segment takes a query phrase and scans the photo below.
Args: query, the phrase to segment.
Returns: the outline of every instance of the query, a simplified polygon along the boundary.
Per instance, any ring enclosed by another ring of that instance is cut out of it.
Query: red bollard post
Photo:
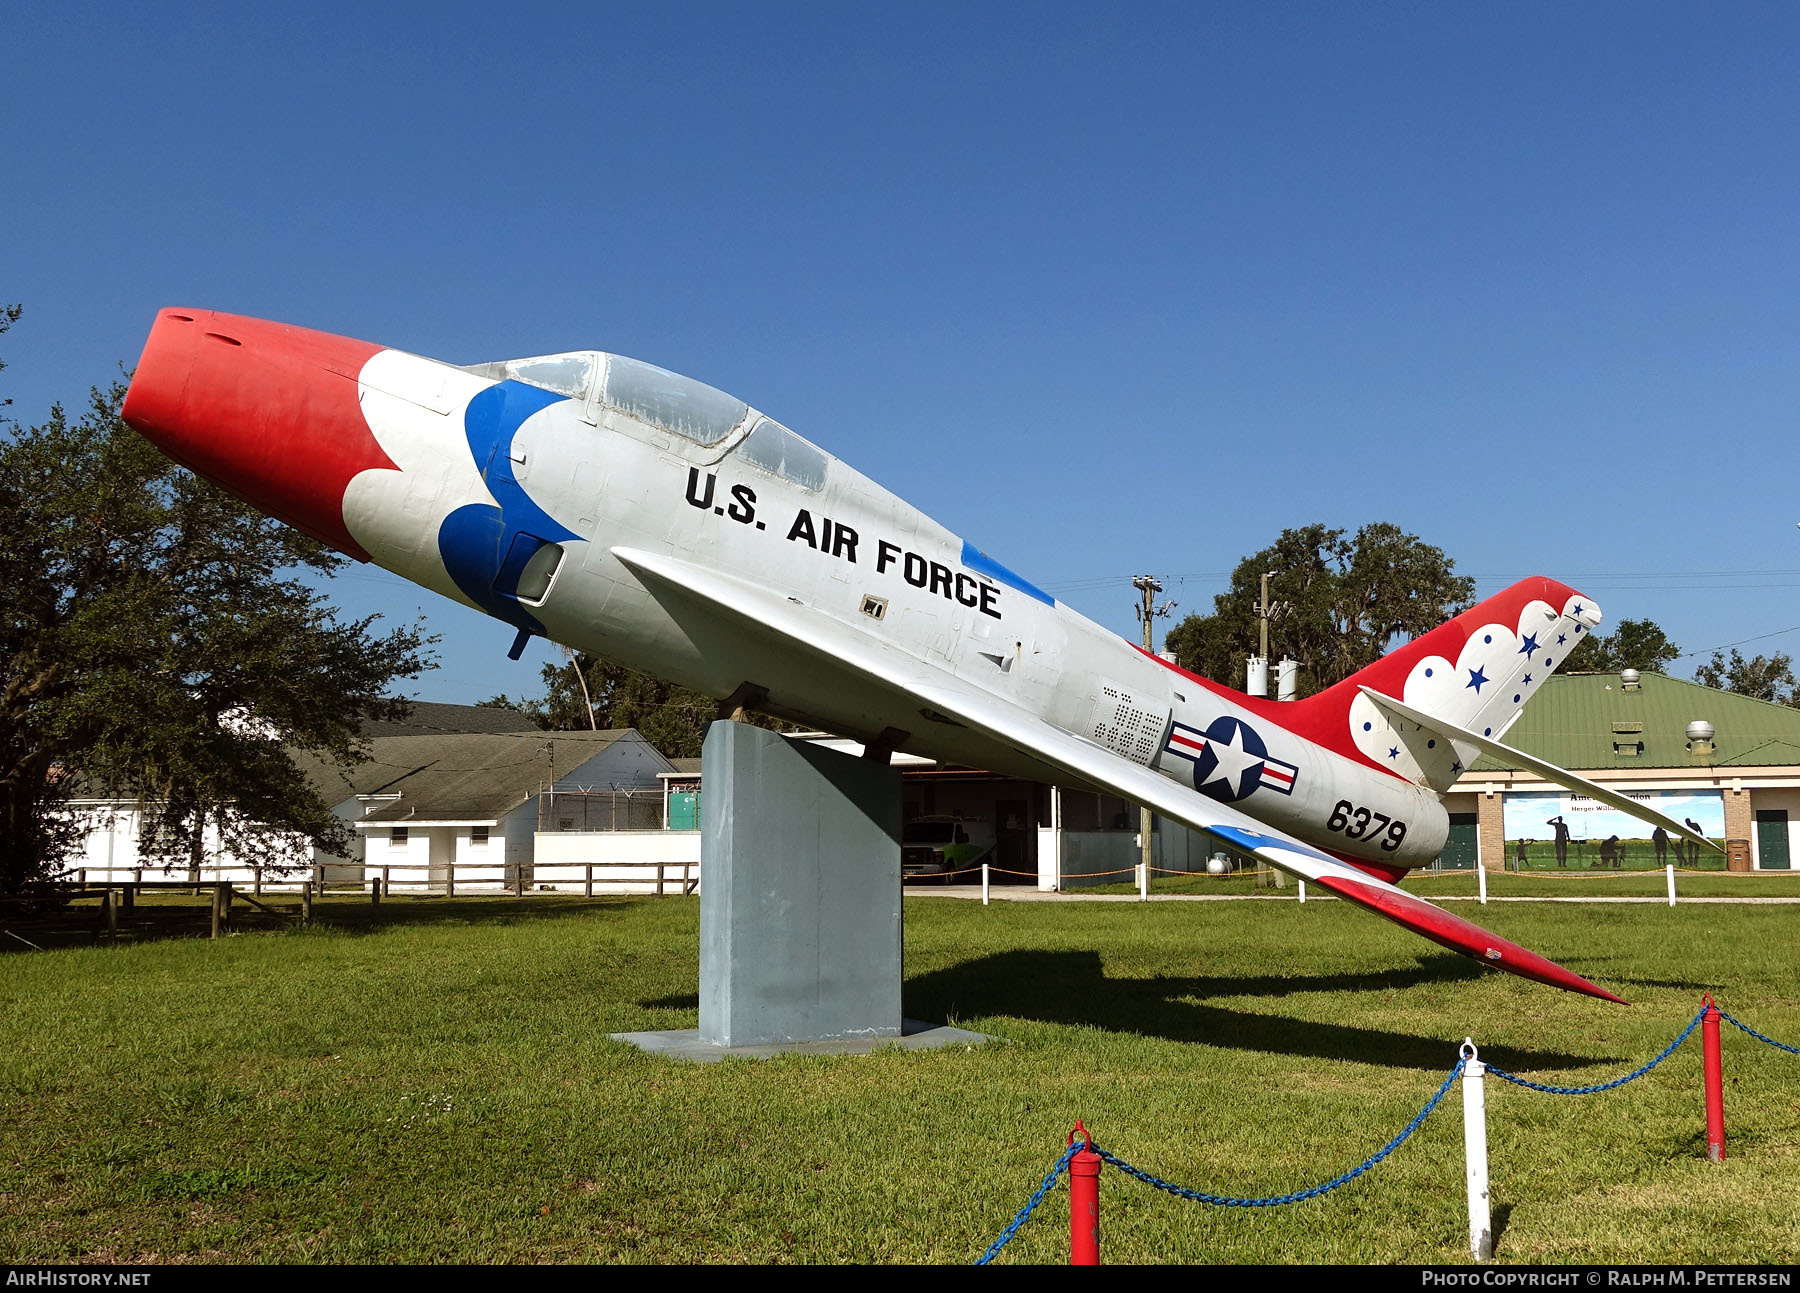
[[[1084,1147],[1070,1159],[1070,1265],[1099,1265],[1098,1191],[1100,1171],[1104,1160],[1091,1148],[1091,1136],[1079,1120],[1067,1143],[1073,1146],[1077,1132],[1083,1137]]]
[[[1720,1013],[1708,993],[1703,999],[1702,1035],[1705,1096],[1707,1155],[1711,1162],[1722,1162],[1726,1158],[1722,1081],[1722,1060],[1720,1040]]]

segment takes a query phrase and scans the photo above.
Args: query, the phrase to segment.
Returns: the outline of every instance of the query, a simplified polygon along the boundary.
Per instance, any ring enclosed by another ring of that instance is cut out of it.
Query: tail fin
[[[1515,722],[1525,703],[1602,618],[1593,601],[1558,581],[1536,576],[1516,583],[1316,696],[1292,704],[1299,710],[1290,726],[1320,742],[1441,793],[1449,788],[1480,752],[1476,747],[1390,715],[1364,694],[1365,689],[1401,700],[1409,708],[1495,741]]]

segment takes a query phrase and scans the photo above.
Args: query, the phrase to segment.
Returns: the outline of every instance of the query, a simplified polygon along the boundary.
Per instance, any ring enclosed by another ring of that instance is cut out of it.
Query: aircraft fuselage
[[[1445,810],[1434,792],[1306,741],[1214,686],[1176,671],[1046,595],[920,511],[759,413],[732,402],[672,412],[652,399],[606,398],[623,364],[642,379],[648,366],[597,353],[562,357],[564,395],[506,377],[501,365],[474,372],[398,351],[379,351],[358,373],[360,409],[393,467],[363,470],[347,484],[343,522],[371,559],[402,576],[534,632],[721,698],[750,686],[768,711],[871,742],[888,732],[907,751],[968,762],[965,736],[918,711],[896,712],[891,698],[782,653],[731,639],[729,628],[672,610],[611,554],[618,547],[665,552],[787,594],[1129,758],[1334,852],[1404,869],[1435,858],[1448,832]],[[997,770],[1042,775],[999,746],[983,761]],[[683,395],[688,380],[650,369],[647,378]],[[690,405],[720,395],[694,382]]]

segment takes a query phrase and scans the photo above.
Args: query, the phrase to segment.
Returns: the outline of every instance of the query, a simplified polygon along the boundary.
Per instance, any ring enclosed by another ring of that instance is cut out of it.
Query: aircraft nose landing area
[[[228,488],[262,510],[362,561],[369,556],[345,528],[341,504],[346,485],[361,470],[395,466],[373,438],[359,407],[357,377],[365,362],[383,348],[366,342],[259,320],[201,310],[167,309],[160,312],[135,371],[122,412],[125,421],[178,462]]]

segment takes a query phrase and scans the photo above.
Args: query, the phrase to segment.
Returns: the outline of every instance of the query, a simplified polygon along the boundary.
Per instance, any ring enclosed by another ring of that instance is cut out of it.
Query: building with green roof
[[[1505,735],[1507,744],[1684,817],[1697,815],[1709,835],[1735,842],[1735,869],[1788,870],[1800,844],[1792,833],[1800,826],[1800,711],[1653,673],[1553,676]],[[1619,815],[1493,757],[1477,760],[1447,799],[1454,827],[1442,861],[1448,866],[1479,864],[1491,870],[1526,867],[1611,865],[1665,861],[1647,854],[1649,827],[1636,827],[1603,856],[1608,841],[1581,826],[1622,833]],[[1569,835],[1564,850],[1557,849],[1555,819],[1564,819]],[[1666,861],[1679,866],[1691,863],[1671,841]],[[1698,859],[1701,866],[1722,865],[1715,855]]]

